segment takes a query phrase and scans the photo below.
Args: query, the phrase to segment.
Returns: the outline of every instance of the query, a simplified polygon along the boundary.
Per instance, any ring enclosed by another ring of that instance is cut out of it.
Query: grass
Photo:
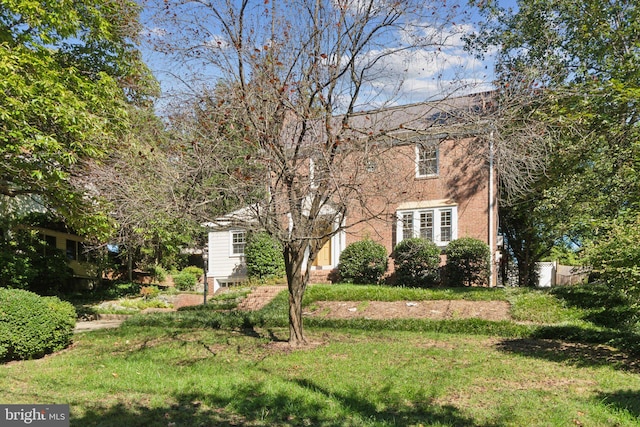
[[[504,289],[493,293],[484,291],[450,292],[461,296],[509,300],[519,313],[519,322],[489,322],[476,319],[448,321],[402,320],[395,321],[349,320],[337,321],[305,319],[307,337],[314,345],[294,351],[283,342],[287,335],[286,293],[280,294],[270,305],[255,313],[217,310],[214,306],[191,308],[172,313],[134,316],[118,329],[78,334],[72,348],[40,360],[10,363],[0,366],[0,401],[4,403],[70,403],[72,426],[424,426],[610,426],[640,426],[640,363],[637,358],[610,345],[616,337],[634,337],[633,329],[615,330],[594,322],[592,309],[555,293]],[[347,295],[378,294],[378,298],[397,298],[386,288],[345,286],[336,290]],[[311,286],[304,303],[311,304],[323,295],[335,295],[328,287]],[[410,300],[437,299],[441,289],[410,294]],[[551,339],[562,332],[573,339]]]
[[[426,289],[384,286],[337,284],[335,285],[316,285],[309,287],[304,297],[304,304],[308,304],[314,301],[334,301],[338,300],[345,301],[396,301],[451,300],[461,299],[475,301],[506,300],[506,290],[495,288],[442,288]]]

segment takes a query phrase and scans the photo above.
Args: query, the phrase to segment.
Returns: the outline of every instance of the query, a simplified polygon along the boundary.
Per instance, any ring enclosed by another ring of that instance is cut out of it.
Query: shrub
[[[586,246],[588,259],[597,275],[598,281],[607,285],[615,292],[619,292],[635,301],[640,301],[640,244],[640,214],[621,214],[611,225],[602,228],[607,230]]]
[[[195,287],[198,279],[194,274],[187,272],[181,272],[173,275],[173,280],[175,288],[182,291],[191,290]]]
[[[350,283],[367,284],[374,284],[379,282],[387,267],[387,254],[384,246],[369,239],[365,239],[348,245],[341,254],[338,269],[342,280]]]
[[[247,275],[250,277],[259,278],[280,277],[284,276],[284,261],[282,249],[279,243],[269,235],[263,232],[252,233],[247,236],[247,240],[245,248],[245,259],[247,270]]]
[[[151,276],[151,278],[157,282],[161,283],[165,281],[167,276],[167,272],[165,268],[158,264],[152,264],[147,267],[148,270]]]
[[[445,267],[446,275],[447,285],[454,286],[487,285],[489,280],[491,267],[490,258],[490,250],[488,245],[479,239],[465,237],[451,241],[448,245],[445,251],[447,258],[446,269]]]
[[[145,300],[150,299],[152,299],[158,296],[160,291],[158,287],[156,286],[142,286],[140,290],[140,294]]]
[[[28,291],[17,289],[0,289],[0,360],[5,361],[38,358],[66,347],[71,343],[75,325],[76,313],[74,308],[70,303],[62,301],[56,297],[42,297]]]
[[[203,268],[196,266],[192,265],[186,267],[181,270],[182,273],[186,273],[194,275],[197,279],[198,279],[203,276],[204,272]]]
[[[435,243],[425,239],[417,238],[410,238],[402,241],[396,246],[393,254],[397,281],[399,285],[418,287],[428,287],[437,285],[439,278],[440,250]]]

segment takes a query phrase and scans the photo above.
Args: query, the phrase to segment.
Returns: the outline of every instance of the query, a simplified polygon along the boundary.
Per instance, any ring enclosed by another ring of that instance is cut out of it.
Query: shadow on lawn
[[[634,417],[640,418],[640,391],[628,390],[621,390],[611,393],[601,393],[596,396],[595,400],[604,404],[612,406],[617,409],[629,412]]]
[[[83,417],[71,417],[70,426],[132,427],[229,426],[251,425],[256,426],[298,426],[313,425],[332,426],[381,424],[398,425],[439,425],[489,427],[497,427],[498,424],[479,424],[460,414],[457,408],[447,405],[442,406],[419,402],[391,402],[384,411],[377,411],[375,403],[355,392],[343,394],[324,389],[306,380],[293,380],[304,392],[292,396],[287,390],[275,391],[271,385],[264,383],[249,384],[225,391],[224,395],[208,394],[188,394],[176,396],[175,403],[159,408],[149,408],[142,403],[120,404],[109,407],[88,408]]]
[[[640,373],[640,359],[636,356],[625,353],[607,345],[581,342],[571,342],[554,339],[544,339],[529,338],[525,339],[513,339],[500,341],[496,346],[499,350],[509,353],[544,359],[556,362],[568,362],[578,367],[599,366],[610,366],[620,370],[628,371],[634,373]]]
[[[564,301],[569,306],[577,307],[586,310],[587,313],[584,319],[597,325],[609,328],[620,330],[632,331],[640,321],[640,314],[636,305],[634,306],[633,301],[619,291],[604,285],[596,283],[582,286],[560,286],[552,289],[552,294],[559,299]]]

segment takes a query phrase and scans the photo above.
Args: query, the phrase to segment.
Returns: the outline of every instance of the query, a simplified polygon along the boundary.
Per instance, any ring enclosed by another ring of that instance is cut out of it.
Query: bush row
[[[442,283],[452,286],[484,285],[488,283],[490,272],[490,251],[487,244],[477,239],[466,237],[450,242],[444,252],[434,243],[429,240],[418,238],[405,239],[396,246],[393,253],[396,281],[399,285],[414,287],[430,287]],[[338,268],[341,280],[349,283],[368,284],[380,282],[387,268],[387,254],[384,246],[369,239],[365,239],[351,244],[342,252]],[[447,262],[443,268],[440,264],[441,253],[445,253]]]

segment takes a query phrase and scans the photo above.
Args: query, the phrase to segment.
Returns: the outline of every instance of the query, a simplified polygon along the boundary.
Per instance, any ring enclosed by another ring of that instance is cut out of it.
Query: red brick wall
[[[364,207],[360,202],[351,206],[347,214],[347,244],[368,237],[383,244],[389,254],[397,242],[395,237],[396,229],[395,213],[399,204],[405,202],[416,202],[448,199],[457,205],[458,237],[474,237],[489,243],[489,192],[489,181],[488,148],[478,140],[470,138],[462,140],[447,140],[439,142],[439,172],[437,177],[416,178],[415,169],[415,144],[409,144],[396,146],[378,160],[377,171],[369,173],[368,191],[372,194],[367,199]],[[379,218],[359,223],[368,216],[373,212],[385,212]],[[497,204],[493,221],[497,226]]]

